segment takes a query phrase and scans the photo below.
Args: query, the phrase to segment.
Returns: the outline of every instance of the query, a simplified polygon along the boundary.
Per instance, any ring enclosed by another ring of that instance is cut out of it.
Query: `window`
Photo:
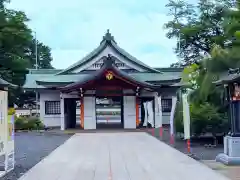
[[[172,99],[162,99],[162,112],[171,112],[172,104]]]
[[[50,115],[61,114],[60,103],[60,101],[45,101],[45,114]]]

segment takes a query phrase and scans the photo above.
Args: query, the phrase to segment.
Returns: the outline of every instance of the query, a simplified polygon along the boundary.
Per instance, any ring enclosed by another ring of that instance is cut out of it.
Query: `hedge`
[[[15,130],[40,130],[44,129],[44,126],[40,119],[36,117],[15,117]]]

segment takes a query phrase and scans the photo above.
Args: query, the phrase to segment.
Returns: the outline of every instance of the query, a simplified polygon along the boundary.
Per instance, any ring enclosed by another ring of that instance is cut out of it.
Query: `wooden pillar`
[[[60,95],[60,107],[61,113],[60,117],[61,121],[61,130],[65,130],[66,129],[65,125],[66,123],[65,120],[66,122],[65,117],[65,107],[64,102],[65,104],[64,99],[62,96],[62,92]]]
[[[139,100],[137,96],[136,98],[136,126],[137,128],[140,122],[139,119]]]
[[[81,97],[80,102],[81,102],[80,107],[80,124],[81,128],[85,129],[84,128],[84,99],[85,98]]]

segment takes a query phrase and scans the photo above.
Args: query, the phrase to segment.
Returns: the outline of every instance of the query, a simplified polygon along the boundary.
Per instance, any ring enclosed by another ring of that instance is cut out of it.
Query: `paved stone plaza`
[[[162,180],[177,180],[181,179],[188,180],[227,180],[227,178],[216,172],[204,165],[194,160],[143,132],[127,132],[123,133],[85,133],[77,134],[72,137],[47,157],[20,178],[20,180],[80,180],[78,179],[87,180]]]

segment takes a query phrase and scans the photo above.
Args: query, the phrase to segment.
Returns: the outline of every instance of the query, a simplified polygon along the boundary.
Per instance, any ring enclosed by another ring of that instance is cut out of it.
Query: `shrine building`
[[[144,126],[157,127],[161,124],[165,125],[169,124],[171,108],[172,108],[172,100],[176,95],[178,90],[181,86],[181,78],[182,68],[164,68],[150,67],[131,55],[119,46],[112,35],[107,31],[99,45],[99,46],[79,61],[65,69],[38,69],[40,70],[30,69],[26,77],[26,81],[23,87],[26,90],[37,92],[39,96],[40,112],[40,118],[47,127],[60,127],[62,130],[74,128],[90,129],[107,128],[114,128],[133,129]],[[159,59],[160,64],[162,59]]]

